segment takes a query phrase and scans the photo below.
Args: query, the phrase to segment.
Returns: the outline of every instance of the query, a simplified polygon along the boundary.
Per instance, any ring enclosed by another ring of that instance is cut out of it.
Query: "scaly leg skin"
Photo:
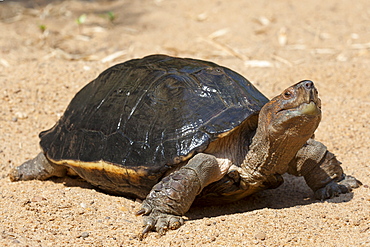
[[[166,177],[153,187],[151,191],[143,202],[142,207],[135,215],[144,215],[144,228],[143,233],[139,236],[141,240],[150,230],[155,230],[162,235],[169,229],[178,229],[184,222],[182,216],[188,211],[194,200],[204,187],[211,183],[220,179],[226,172],[221,171],[220,166],[217,160],[214,156],[205,154],[197,154],[182,168]]]
[[[362,183],[353,177],[345,175],[341,166],[341,162],[336,159],[335,155],[328,151],[326,147],[321,143],[310,138],[305,146],[300,149],[294,159],[290,163],[288,173],[299,176],[304,176],[307,184],[314,192],[316,199],[322,200],[332,198],[339,195],[351,192],[353,188],[359,187]]]
[[[32,180],[45,180],[49,178],[54,176],[61,177],[65,176],[67,172],[67,168],[63,166],[53,164],[48,161],[43,152],[41,152],[33,159],[27,161],[21,165],[15,168],[10,172],[9,177],[11,181]]]

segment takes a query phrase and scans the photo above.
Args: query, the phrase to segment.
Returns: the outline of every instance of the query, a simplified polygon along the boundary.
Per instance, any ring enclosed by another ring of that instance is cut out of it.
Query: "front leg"
[[[353,177],[345,175],[341,166],[341,162],[336,159],[335,155],[328,151],[325,145],[310,138],[305,145],[298,152],[295,158],[290,163],[288,173],[299,176],[304,176],[306,182],[310,188],[314,191],[316,199],[322,200],[334,197],[340,194],[348,193],[354,188],[359,187],[362,183]]]
[[[144,230],[140,237],[142,238],[145,234],[151,230],[155,230],[161,234],[164,234],[167,229],[178,229],[183,223],[182,216],[188,211],[195,198],[202,190],[207,185],[222,178],[227,171],[228,164],[220,164],[219,161],[214,156],[205,154],[197,154],[184,166],[182,168],[166,177],[153,187],[151,191],[143,202],[142,209],[137,212],[137,215],[144,215]]]

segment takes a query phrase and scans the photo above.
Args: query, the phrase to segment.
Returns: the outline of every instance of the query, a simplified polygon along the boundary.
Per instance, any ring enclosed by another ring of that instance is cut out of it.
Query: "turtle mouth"
[[[282,109],[276,113],[278,113],[278,114],[282,112],[289,116],[316,116],[321,114],[321,110],[319,104],[311,100],[311,101],[300,104],[298,107],[286,109]]]
[[[321,113],[321,109],[319,108],[315,102],[311,101],[308,103],[304,103],[300,105],[297,109],[301,114],[306,115],[319,115]]]

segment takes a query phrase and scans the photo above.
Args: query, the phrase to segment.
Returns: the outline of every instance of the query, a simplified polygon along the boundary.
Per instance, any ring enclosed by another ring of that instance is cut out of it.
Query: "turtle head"
[[[259,120],[259,127],[261,127],[270,138],[277,139],[283,139],[287,140],[291,137],[305,139],[303,143],[307,141],[307,139],[311,137],[318,126],[321,119],[321,102],[318,96],[318,92],[312,81],[304,80],[286,89],[279,95],[275,97],[261,109]]]

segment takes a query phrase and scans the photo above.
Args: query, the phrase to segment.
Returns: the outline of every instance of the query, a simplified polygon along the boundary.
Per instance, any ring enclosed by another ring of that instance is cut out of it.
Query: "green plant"
[[[113,23],[116,18],[116,16],[114,12],[113,11],[109,11],[107,12],[106,12],[102,14],[100,14],[100,18],[101,17],[108,20],[110,23]]]
[[[86,20],[87,19],[87,15],[85,14],[80,15],[76,20],[76,23],[79,25],[83,24]]]
[[[112,22],[114,21],[116,17],[114,13],[115,12],[110,11],[108,12],[107,13],[108,19],[111,23]]]
[[[41,32],[44,33],[45,32],[47,28],[46,25],[42,24],[41,24],[38,26]]]

